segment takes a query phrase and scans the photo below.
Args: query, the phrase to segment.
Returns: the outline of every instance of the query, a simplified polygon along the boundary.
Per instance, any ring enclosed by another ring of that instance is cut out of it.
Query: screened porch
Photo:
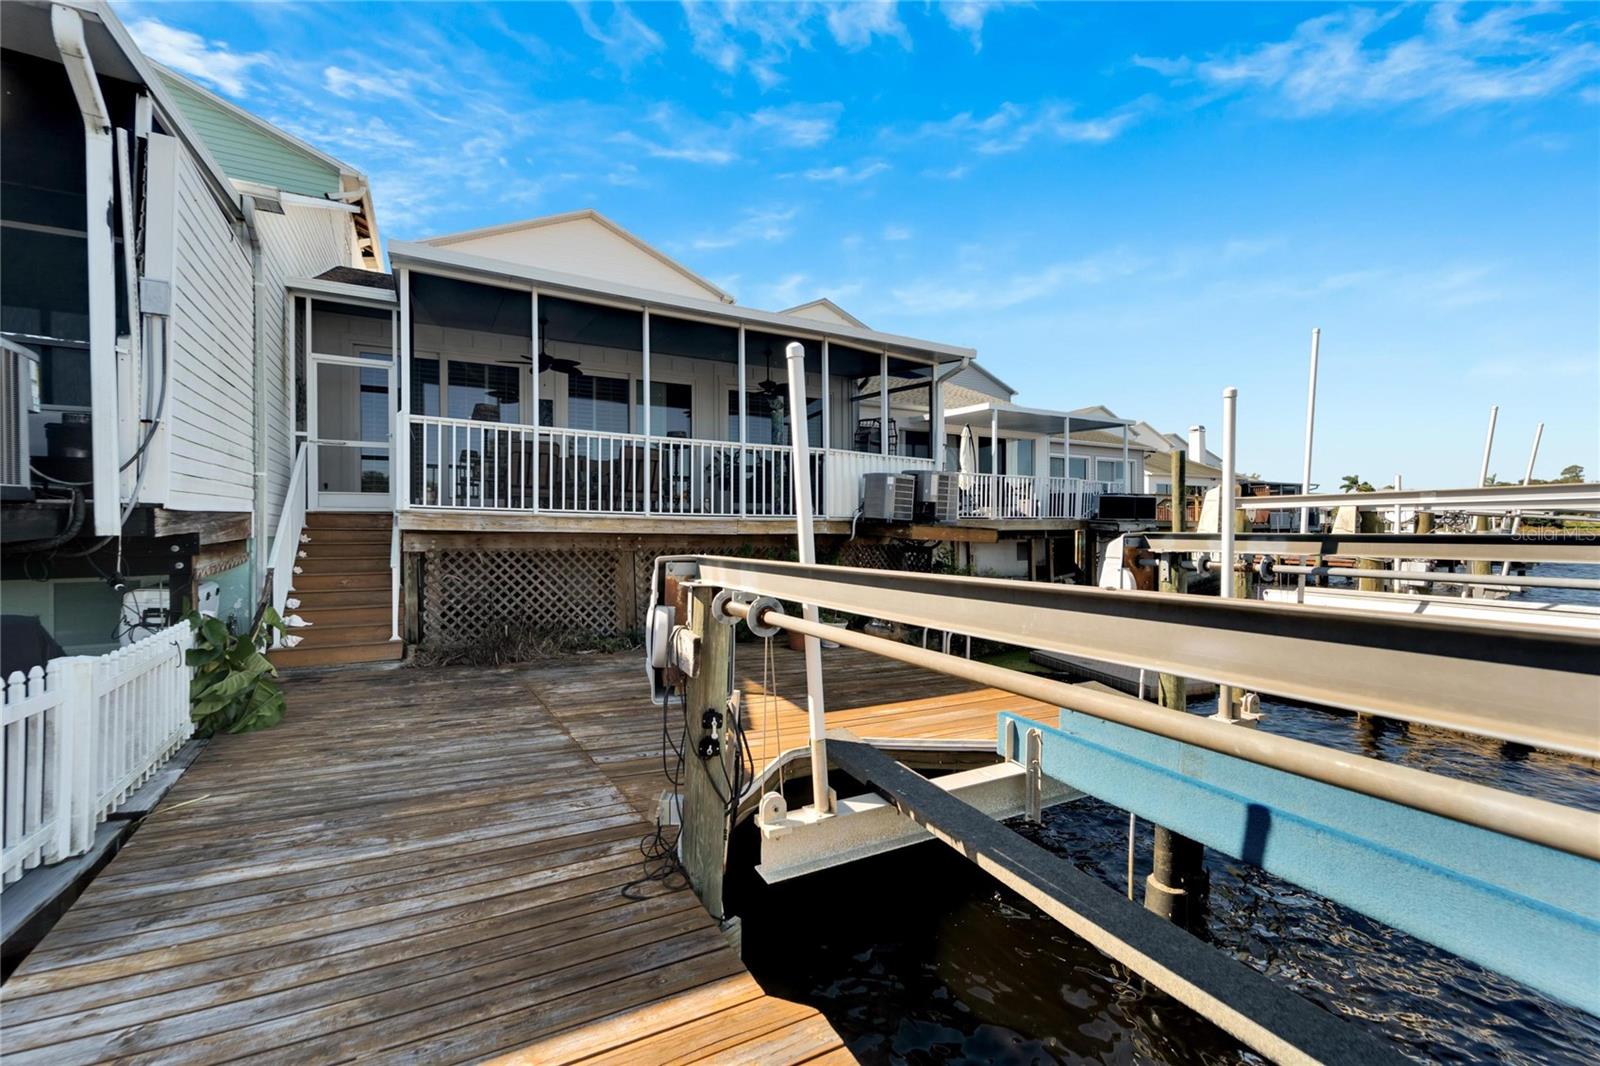
[[[411,270],[402,276],[402,315],[410,324],[410,349],[400,360],[405,508],[615,515],[791,517],[795,476],[809,476],[819,515],[849,518],[857,508],[863,473],[935,468],[926,433],[898,424],[887,386],[866,389],[868,382],[907,381],[933,404],[936,358],[872,350],[805,330],[713,321]],[[799,340],[805,351],[809,469],[796,472],[790,442],[800,420],[790,408],[785,346]]]

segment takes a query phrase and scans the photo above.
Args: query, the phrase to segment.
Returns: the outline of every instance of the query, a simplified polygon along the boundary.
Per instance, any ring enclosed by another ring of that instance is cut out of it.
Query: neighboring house
[[[666,552],[790,552],[796,478],[809,482],[824,550],[840,562],[930,566],[935,544],[965,544],[966,565],[1024,577],[1091,569],[1083,535],[1101,496],[1138,483],[1142,454],[1127,421],[1100,409],[1053,411],[1027,407],[965,347],[877,331],[825,298],[777,313],[742,306],[712,282],[590,209],[391,246],[384,273],[371,191],[361,172],[143,58],[107,6],[33,1],[5,5],[5,337],[9,395],[28,398],[37,368],[39,401],[22,422],[10,413],[4,556],[7,608],[34,614],[74,652],[117,641],[120,599],[129,586],[161,587],[169,612],[195,601],[200,578],[220,584],[220,612],[243,625],[263,594],[299,625],[299,643],[274,653],[285,664],[398,658],[405,642],[475,643],[519,627],[618,633],[638,628],[654,558]],[[856,522],[866,474],[950,471],[959,513],[943,525]],[[795,341],[804,349],[806,411],[791,412],[785,348]],[[803,420],[811,457],[797,470],[790,441]]]
[[[375,261],[373,211],[360,174],[149,62],[104,3],[17,1],[0,6],[0,75],[4,81],[4,196],[0,197],[4,362],[0,442],[5,495],[1,549],[6,613],[37,617],[68,652],[102,652],[128,636],[122,607],[141,586],[165,591],[137,597],[142,610],[159,597],[170,614],[197,602],[200,581],[219,584],[218,612],[248,623],[264,571],[270,520],[287,492],[291,373],[284,348],[285,278]]]

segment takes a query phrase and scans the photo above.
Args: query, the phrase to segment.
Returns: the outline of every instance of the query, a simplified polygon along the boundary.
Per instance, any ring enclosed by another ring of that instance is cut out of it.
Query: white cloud
[[[669,104],[658,104],[647,111],[647,120],[656,130],[648,136],[628,129],[610,137],[611,143],[634,146],[654,158],[718,166],[730,164],[739,158],[735,142],[736,131],[724,125],[703,121]]]
[[[809,181],[848,185],[861,184],[890,169],[889,163],[881,161],[864,161],[854,167],[842,165],[814,168],[803,171],[799,176]]]
[[[800,211],[797,206],[746,209],[739,220],[723,229],[697,237],[691,243],[693,249],[703,251],[724,249],[751,242],[776,243],[787,239],[793,232],[793,223]]]
[[[889,224],[884,227],[882,234],[883,240],[891,242],[905,241],[911,239],[913,232],[909,227],[897,224]]]
[[[854,0],[850,2],[825,2],[777,3],[695,0],[683,0],[683,9],[694,52],[725,75],[749,74],[762,89],[771,89],[785,80],[781,69],[796,49],[811,49],[820,21],[822,30],[839,46],[852,51],[863,49],[881,37],[893,38],[908,49],[912,41],[900,20],[894,0]]]
[[[331,65],[323,69],[324,88],[335,95],[348,99],[364,96],[373,97],[404,98],[407,94],[403,79],[398,80],[390,76],[368,75]]]
[[[1393,27],[1409,9],[1397,8],[1381,13],[1359,8],[1302,21],[1287,39],[1197,59],[1136,57],[1135,63],[1171,78],[1190,80],[1220,92],[1256,91],[1267,94],[1283,109],[1294,115],[1319,115],[1341,110],[1414,105],[1439,113],[1470,107],[1547,97],[1571,89],[1578,89],[1600,69],[1600,45],[1594,41],[1594,22],[1585,20],[1547,29],[1553,10],[1539,5],[1517,5],[1486,10],[1475,18],[1464,18],[1458,6],[1442,5],[1429,8],[1421,30],[1409,36],[1397,36]]]
[[[911,40],[899,17],[895,0],[853,0],[847,3],[829,3],[824,5],[826,25],[837,45],[852,51],[865,48],[881,36],[894,38],[907,48],[911,48]]]
[[[821,104],[793,104],[782,107],[761,109],[752,114],[750,121],[755,128],[771,132],[780,143],[797,147],[812,147],[824,143],[833,137],[842,105],[836,102]]]
[[[763,89],[770,89],[783,80],[779,68],[797,48],[810,48],[811,34],[808,23],[814,16],[813,6],[806,4],[715,2],[685,0],[683,8],[695,52],[724,74],[749,73]]]
[[[195,33],[170,26],[153,18],[146,17],[135,20],[127,27],[141,51],[157,62],[233,96],[247,95],[247,75],[250,69],[268,61],[263,53],[235,53],[224,42],[207,40]]]
[[[982,30],[988,14],[1001,6],[998,0],[948,0],[940,5],[940,9],[949,25],[953,28],[969,34],[974,51],[982,51]]]
[[[941,121],[924,123],[915,133],[920,137],[946,137],[960,140],[979,154],[991,155],[1015,152],[1038,140],[1066,143],[1100,144],[1114,140],[1141,119],[1152,104],[1150,98],[1141,98],[1100,116],[1079,118],[1071,105],[1053,102],[1027,107],[1007,101],[988,116],[979,117],[970,112],[963,112]]]
[[[659,34],[645,23],[621,0],[613,0],[605,25],[601,26],[595,19],[586,0],[573,0],[572,5],[586,34],[600,44],[608,60],[625,74],[645,60],[665,50],[665,43]]]

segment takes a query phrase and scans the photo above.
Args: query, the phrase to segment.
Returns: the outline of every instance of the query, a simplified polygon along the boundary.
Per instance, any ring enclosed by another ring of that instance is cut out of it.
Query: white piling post
[[[1220,507],[1221,562],[1222,566],[1221,597],[1231,598],[1234,594],[1236,484],[1235,479],[1235,427],[1237,390],[1234,386],[1223,389],[1223,462]]]
[[[815,555],[808,435],[805,414],[807,407],[803,344],[791,341],[786,347],[790,410],[799,413],[799,421],[792,420],[791,441],[798,558],[801,565],[814,565]],[[814,810],[820,815],[832,811],[829,793],[825,733],[825,703],[819,639],[808,634],[804,639],[808,733]],[[814,604],[803,603],[802,618],[811,623],[818,623],[818,610]],[[888,432],[886,420],[882,431]]]
[[[1498,405],[1491,405],[1488,426],[1481,464],[1479,478],[1477,484],[1480,488],[1486,485],[1489,474],[1490,461],[1498,412]]]
[[[1317,384],[1320,337],[1320,328],[1314,328],[1312,334],[1304,447],[1303,478],[1302,493],[1311,493],[1311,471],[1313,447],[1315,407]],[[1309,533],[1310,507],[1301,507],[1300,512],[1299,532]]]
[[[1235,586],[1236,457],[1235,453],[1237,388],[1229,386],[1223,390],[1223,433],[1222,456],[1223,462],[1219,516],[1221,547],[1220,597],[1234,598]],[[1231,722],[1235,719],[1231,686],[1219,684],[1217,718]]]
[[[1542,421],[1537,424],[1533,442],[1524,478],[1522,483],[1526,485],[1531,483],[1544,427],[1544,423]],[[1513,516],[1511,528],[1513,534],[1519,530],[1521,517],[1519,513]],[[1502,562],[1501,576],[1509,575],[1510,560]]]

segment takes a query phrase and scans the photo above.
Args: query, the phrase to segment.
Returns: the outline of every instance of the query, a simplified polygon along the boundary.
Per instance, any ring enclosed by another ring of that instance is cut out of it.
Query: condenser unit
[[[937,523],[954,521],[957,517],[958,498],[958,474],[950,471],[919,471],[907,471],[906,476],[913,477],[915,489],[914,517],[916,521]]]
[[[915,483],[913,478],[902,474],[880,473],[867,473],[862,480],[862,517],[871,520],[903,523],[912,521],[915,498]]]
[[[7,499],[31,499],[29,413],[39,411],[40,383],[38,359],[34,352],[0,337],[0,497]]]

